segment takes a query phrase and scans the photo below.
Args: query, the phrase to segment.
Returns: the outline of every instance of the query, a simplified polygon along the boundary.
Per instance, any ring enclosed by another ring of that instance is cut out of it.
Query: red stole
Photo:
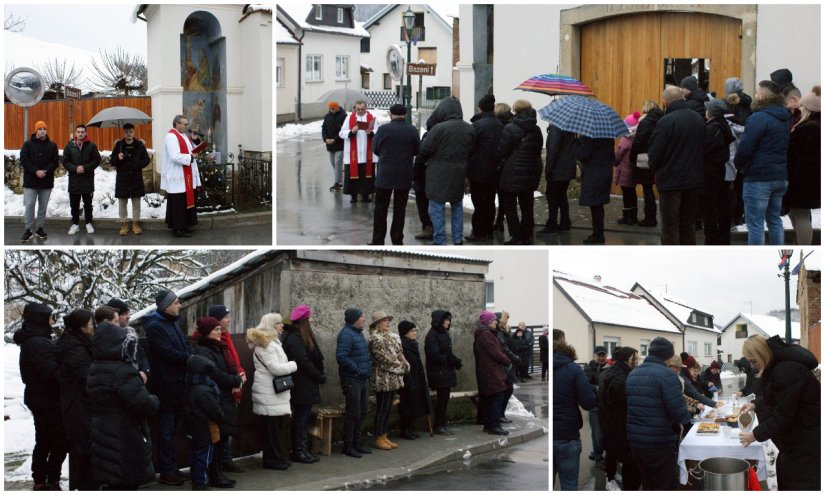
[[[195,208],[195,203],[192,168],[190,164],[182,166],[183,170],[185,189],[187,208]],[[175,135],[178,141],[180,148],[180,154],[191,155],[190,151],[182,135],[174,129],[172,129],[168,132]]]
[[[358,158],[357,139],[356,132],[354,131],[357,119],[357,115],[354,111],[349,118],[349,128],[353,135],[350,139],[350,179],[359,179],[358,166]],[[366,178],[371,178],[373,174],[372,147],[372,142],[373,136],[368,134],[367,139],[366,162]],[[367,112],[367,124],[371,129],[375,119],[371,113]]]

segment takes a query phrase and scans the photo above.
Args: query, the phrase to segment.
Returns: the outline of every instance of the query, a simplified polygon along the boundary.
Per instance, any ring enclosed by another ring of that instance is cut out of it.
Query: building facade
[[[719,356],[723,362],[730,363],[742,357],[742,347],[746,339],[753,335],[760,335],[766,338],[777,335],[785,339],[785,321],[771,316],[740,313],[721,328]],[[799,322],[791,322],[791,330],[793,343],[800,343],[800,329]]]

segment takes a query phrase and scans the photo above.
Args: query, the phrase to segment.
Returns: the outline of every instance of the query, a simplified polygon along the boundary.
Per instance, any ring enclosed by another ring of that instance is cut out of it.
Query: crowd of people
[[[392,244],[403,244],[406,204],[412,188],[422,228],[415,239],[432,239],[434,244],[447,244],[445,209],[449,202],[452,244],[492,241],[495,230],[502,231],[505,218],[511,238],[504,244],[533,244],[535,227],[533,193],[541,182],[542,148],[546,148],[544,168],[549,217],[537,235],[569,233],[571,224],[567,190],[581,168],[580,205],[591,209],[592,234],[584,240],[584,244],[605,244],[605,205],[609,203],[612,184],[622,188],[622,214],[617,223],[653,227],[659,225],[654,184],[658,192],[662,244],[696,244],[696,231],[703,228],[705,245],[729,244],[732,226],[747,224],[749,244],[765,244],[765,223],[771,245],[785,243],[781,214],[789,214],[799,245],[812,244],[811,210],[820,208],[820,122],[821,104],[820,85],[803,96],[787,69],[779,69],[758,84],[755,99],[744,92],[742,82],[736,77],[727,78],[724,98],[705,93],[694,76],[685,77],[678,86],[667,85],[662,95],[664,108],[650,98],[624,119],[629,131],[616,146],[613,139],[596,139],[548,126],[545,144],[537,124],[535,111],[527,100],[518,99],[511,108],[488,93],[478,101],[479,112],[465,123],[459,101],[452,97],[442,100],[427,121],[427,131],[419,141],[417,129],[405,122],[406,109],[402,104],[390,107],[391,124],[379,126],[364,101],[357,102],[351,115],[332,101],[321,132],[333,166],[334,184],[329,190],[351,195],[352,203],[375,200],[372,246],[385,244],[390,197],[393,201]],[[466,180],[474,208],[471,234],[463,236],[463,200]],[[637,185],[644,192],[643,219],[639,219]]]
[[[678,446],[691,427],[691,416],[708,407],[715,408],[720,404],[712,398],[721,390],[720,365],[714,360],[703,373],[695,357],[683,352],[676,355],[672,342],[658,336],[650,342],[647,357],[641,360],[637,348],[616,346],[609,361],[606,348],[596,345],[592,359],[583,370],[577,362],[576,350],[568,344],[563,330],[553,329],[553,429],[554,477],[558,476],[561,490],[577,490],[582,446],[579,430],[583,427],[581,408],[589,412],[593,451],[587,456],[605,471],[607,490],[679,490]],[[740,407],[739,413],[754,411],[760,423],[752,430],[739,432],[740,443],[746,447],[755,441],[772,440],[779,451],[776,472],[779,490],[820,490],[820,384],[813,370],[819,365],[816,358],[808,349],[784,343],[779,337],[766,338],[755,334],[744,341],[742,358],[735,363],[746,376],[746,384],[735,394],[739,397],[753,395],[756,399]],[[621,468],[621,485],[617,474],[619,464]]]
[[[320,388],[326,383],[328,370],[314,330],[311,306],[297,305],[285,321],[279,313],[269,313],[245,333],[255,371],[250,377],[243,368],[229,331],[231,322],[230,309],[220,304],[209,305],[206,316],[197,318],[190,336],[180,325],[181,302],[173,291],[162,289],[155,296],[156,309],[141,319],[148,349],[142,350],[136,330],[128,325],[131,315],[127,303],[115,298],[95,310],[78,309],[63,317],[64,329],[56,343],[52,337],[55,315],[49,306],[31,302],[24,307],[22,327],[13,337],[20,348],[20,369],[25,388],[24,400],[34,419],[36,437],[31,467],[35,490],[59,490],[61,467],[68,453],[70,490],[134,489],[153,480],[176,487],[191,479],[192,489],[231,488],[237,483],[225,473],[244,471],[233,461],[232,442],[238,432],[239,404],[243,393],[251,393],[252,413],[259,419],[263,469],[286,470],[294,463],[313,464],[321,459],[310,451],[308,435],[312,406],[321,402]],[[363,426],[371,390],[376,400],[372,437],[374,449],[391,450],[400,446],[389,438],[392,405],[399,396],[400,439],[416,440],[415,418],[432,414],[434,434],[453,435],[447,427],[447,407],[463,361],[453,353],[451,333],[452,313],[435,309],[421,354],[416,324],[406,320],[399,322],[397,335],[391,331],[392,316],[381,310],[373,311],[369,325],[364,310],[352,307],[344,311],[344,325],[336,337],[335,358],[344,403],[343,454],[357,459],[374,451],[364,443]],[[532,335],[523,322],[511,332],[508,313],[480,312],[473,348],[478,389],[478,421],[489,434],[507,435],[505,410],[517,379],[531,379],[526,372],[532,350]],[[175,447],[179,428],[189,441],[189,474],[179,470]],[[539,338],[543,382],[548,371],[547,329]],[[156,417],[154,442],[147,423]],[[283,441],[288,423],[291,442]],[[436,394],[433,407],[429,392]]]
[[[188,119],[181,114],[173,118],[173,126],[164,138],[164,151],[161,170],[161,188],[167,192],[166,222],[175,237],[191,237],[197,221],[195,192],[201,184],[196,155],[200,149],[198,131],[188,128]],[[23,172],[23,192],[25,229],[21,242],[26,243],[36,237],[44,242],[48,237],[44,225],[59,159],[57,145],[48,137],[48,125],[43,121],[37,121],[34,127],[35,131],[23,145],[20,152],[20,161]],[[136,139],[134,124],[126,123],[122,125],[123,137],[115,142],[110,161],[116,172],[114,196],[118,201],[120,226],[118,234],[125,237],[130,231],[137,235],[142,234],[143,229],[140,223],[142,199],[146,194],[142,172],[151,162],[144,140]],[[95,190],[95,170],[101,165],[101,156],[97,146],[89,137],[85,125],[77,124],[73,136],[64,147],[62,164],[67,173],[71,220],[68,235],[76,235],[80,230],[80,204],[82,200],[85,231],[90,235],[95,233],[92,201]],[[129,204],[131,200],[131,230],[129,222]]]

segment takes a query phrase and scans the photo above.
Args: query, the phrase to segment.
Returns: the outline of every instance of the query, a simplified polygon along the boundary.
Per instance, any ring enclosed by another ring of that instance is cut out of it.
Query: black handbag
[[[272,379],[273,386],[276,394],[284,392],[289,390],[293,388],[294,384],[293,379],[291,373],[286,375],[276,376]],[[263,361],[255,353],[255,356],[263,366]]]

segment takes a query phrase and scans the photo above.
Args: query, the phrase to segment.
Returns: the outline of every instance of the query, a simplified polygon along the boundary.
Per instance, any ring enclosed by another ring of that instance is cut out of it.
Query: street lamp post
[[[415,15],[408,5],[408,10],[403,15],[404,28],[405,28],[407,36],[406,35],[407,53],[406,61],[408,65],[411,60],[411,47],[412,31],[414,27]],[[406,123],[411,124],[411,77],[408,71],[407,76],[405,96],[406,118]]]
[[[792,343],[791,328],[791,317],[790,294],[790,259],[793,253],[793,250],[779,250],[779,252],[781,259],[780,269],[784,268],[784,272],[780,276],[784,277],[785,291],[785,306],[786,310],[785,321],[785,337],[787,345]]]

